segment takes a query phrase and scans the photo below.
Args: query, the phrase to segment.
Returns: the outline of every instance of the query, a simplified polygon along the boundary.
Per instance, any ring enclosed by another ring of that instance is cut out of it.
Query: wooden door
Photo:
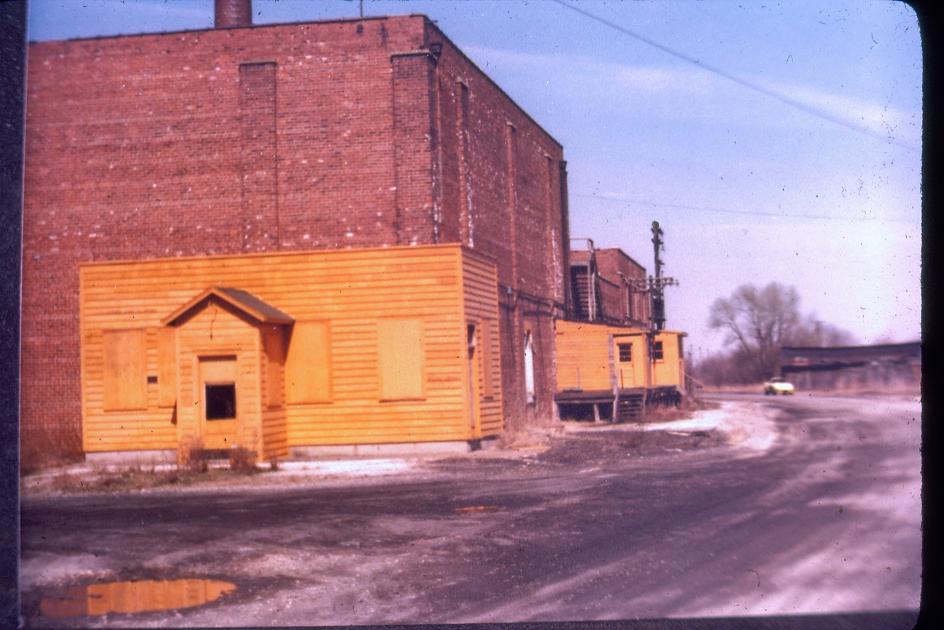
[[[619,389],[625,389],[638,387],[635,371],[634,354],[636,351],[635,345],[636,341],[633,337],[616,335],[614,338],[615,345],[613,354],[616,365],[617,382]]]
[[[199,361],[200,415],[203,445],[206,449],[227,449],[233,446],[237,429],[239,414],[237,378],[237,363],[235,355],[221,357],[201,357]]]
[[[469,383],[469,429],[472,436],[477,435],[480,421],[478,416],[480,407],[479,388],[479,378],[481,371],[481,353],[477,351],[477,337],[478,327],[470,322],[467,326],[467,352]]]

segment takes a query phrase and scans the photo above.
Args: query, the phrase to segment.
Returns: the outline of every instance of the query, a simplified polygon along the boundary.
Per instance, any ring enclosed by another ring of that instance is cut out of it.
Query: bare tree
[[[761,289],[751,285],[741,285],[729,298],[718,298],[711,306],[708,324],[710,328],[724,331],[726,343],[735,345],[741,355],[749,360],[758,375],[772,373],[777,364],[779,350],[786,340],[792,338],[801,321],[799,309],[800,298],[795,288],[773,283]]]
[[[785,345],[822,347],[829,346],[849,345],[856,342],[855,338],[850,332],[818,319],[814,314],[806,316],[791,338],[786,341]]]
[[[852,335],[846,331],[816,319],[815,315],[802,315],[800,311],[800,297],[795,287],[771,283],[761,289],[749,284],[738,287],[730,297],[717,299],[710,308],[708,324],[710,328],[725,331],[725,343],[734,346],[732,357],[748,363],[755,379],[766,378],[776,372],[780,347],[792,345],[815,346],[848,344],[853,341]]]

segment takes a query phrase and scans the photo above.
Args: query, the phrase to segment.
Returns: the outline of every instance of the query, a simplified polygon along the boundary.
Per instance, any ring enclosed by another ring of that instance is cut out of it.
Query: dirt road
[[[407,474],[325,484],[315,481],[282,489],[268,485],[252,490],[53,497],[24,500],[22,511],[22,579],[24,616],[31,626],[93,626],[322,625],[577,620],[869,612],[881,627],[910,627],[920,594],[920,404],[904,400],[795,397],[775,400],[740,396],[718,419],[677,425],[666,431],[641,431],[639,426],[584,431],[558,436],[548,451],[517,457],[472,457],[427,462]],[[108,580],[195,578],[223,579],[236,584],[236,591],[207,606],[175,611],[53,620],[39,615],[39,600],[65,586]]]

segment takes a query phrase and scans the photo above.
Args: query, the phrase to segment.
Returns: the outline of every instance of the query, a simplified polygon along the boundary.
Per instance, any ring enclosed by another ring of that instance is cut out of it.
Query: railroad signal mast
[[[665,311],[664,288],[668,286],[678,286],[678,282],[676,278],[662,276],[663,261],[660,254],[664,251],[663,232],[658,221],[652,221],[652,241],[654,249],[655,276],[651,275],[646,279],[640,279],[631,283],[636,290],[647,291],[650,295],[651,307],[650,324],[652,331],[659,331],[664,329],[665,321]]]
[[[665,318],[664,286],[677,286],[678,282],[675,278],[662,276],[662,267],[664,263],[660,254],[664,251],[663,232],[658,221],[652,221],[652,241],[654,248],[655,276],[648,278],[652,303],[651,308],[651,315],[652,329],[658,331],[664,329]]]

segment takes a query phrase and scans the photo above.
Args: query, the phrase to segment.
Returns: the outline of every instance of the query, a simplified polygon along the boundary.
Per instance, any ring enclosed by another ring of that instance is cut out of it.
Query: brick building
[[[570,261],[570,275],[574,313],[577,319],[589,321],[599,321],[611,324],[644,327],[650,326],[650,296],[646,288],[646,269],[619,248],[596,248],[591,239],[573,239]]]
[[[480,70],[424,15],[252,26],[248,0],[217,3],[217,29],[30,43],[27,82],[26,155],[22,313],[21,440],[24,460],[79,452],[81,419],[78,266],[82,262],[306,250],[460,243],[492,259],[498,266],[503,403],[506,426],[552,418],[555,375],[553,318],[568,315],[570,298],[566,174],[562,147]]]

